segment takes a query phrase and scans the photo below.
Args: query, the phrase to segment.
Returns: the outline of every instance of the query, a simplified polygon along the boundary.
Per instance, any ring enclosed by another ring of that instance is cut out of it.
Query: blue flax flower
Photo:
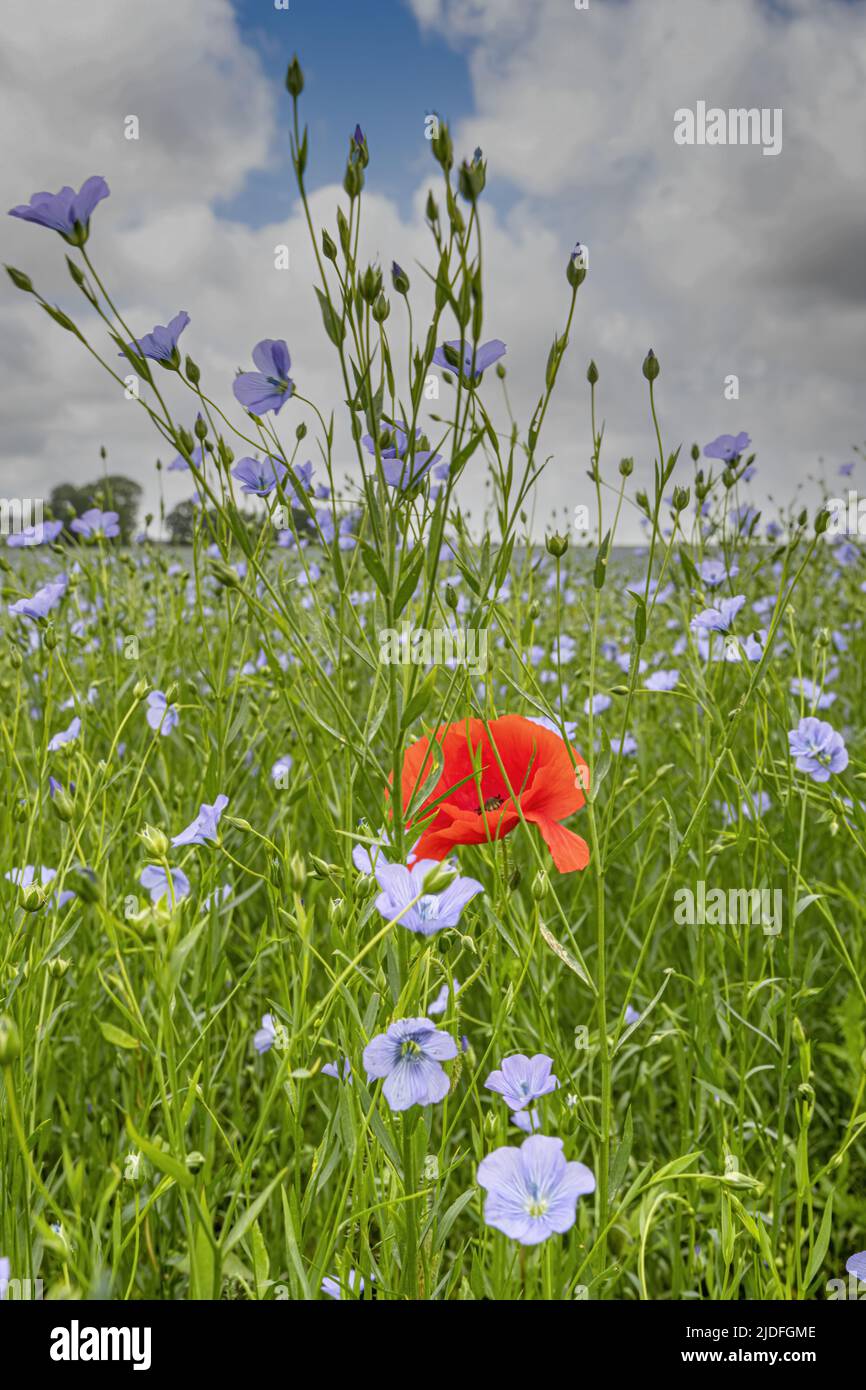
[[[58,605],[65,594],[68,586],[67,576],[63,574],[56,580],[50,581],[39,589],[29,598],[23,598],[8,606],[8,611],[11,616],[23,616],[35,619],[44,619]]]
[[[242,484],[241,489],[242,493],[265,497],[283,482],[288,473],[287,467],[281,461],[271,459],[259,460],[249,457],[243,457],[231,470],[233,476]]]
[[[833,729],[828,722],[809,716],[801,719],[797,728],[788,733],[791,756],[795,758],[797,770],[805,772],[815,781],[821,783],[827,782],[831,774],[841,773],[847,766],[849,759],[842,735]]]
[[[103,512],[97,507],[86,510],[80,517],[76,517],[70,524],[70,530],[86,540],[108,539],[120,536],[119,515],[116,511]]]
[[[182,831],[173,838],[171,844],[176,847],[189,844],[204,845],[209,841],[217,843],[219,834],[219,822],[223,811],[229,803],[229,798],[223,794],[219,794],[213,804],[201,804],[198,816]]]
[[[392,1023],[385,1032],[374,1037],[364,1050],[363,1060],[369,1079],[384,1079],[383,1094],[394,1112],[404,1111],[415,1105],[432,1104],[444,1100],[451,1083],[440,1062],[457,1057],[458,1048],[453,1038],[441,1031],[427,1018],[410,1018]]]
[[[519,1053],[503,1059],[501,1068],[491,1072],[484,1083],[486,1087],[501,1095],[512,1111],[522,1111],[533,1101],[555,1090],[559,1085],[558,1078],[552,1074],[553,1060],[544,1054],[537,1054],[531,1058]]]
[[[168,876],[164,868],[159,865],[147,865],[140,875],[140,885],[150,893],[152,903],[157,904],[163,899],[171,896]],[[188,879],[181,869],[175,867],[171,872],[171,882],[173,889],[174,901],[179,902],[190,894],[190,884]]]
[[[166,325],[156,325],[150,333],[128,344],[128,348],[140,356],[177,367],[180,360],[178,345],[178,339],[190,321],[189,315],[185,311],[181,311]]]
[[[291,361],[287,345],[284,340],[264,339],[253,348],[252,357],[258,371],[238,374],[233,383],[233,392],[240,404],[254,414],[260,415],[272,410],[276,415],[293,393],[295,385],[289,376]]]
[[[147,700],[148,707],[147,716],[147,722],[152,729],[159,732],[163,736],[167,736],[179,724],[179,713],[176,704],[169,705],[163,692],[156,690],[149,694]]]
[[[374,871],[381,891],[375,905],[385,920],[390,921],[403,912],[399,922],[410,930],[424,936],[431,936],[444,928],[453,927],[458,923],[463,909],[474,896],[484,891],[482,884],[471,878],[455,877],[441,893],[421,893],[425,878],[438,864],[432,860],[419,860],[410,869],[400,865],[389,865],[380,858]],[[415,898],[419,899],[413,906],[406,908]]]
[[[91,176],[83,184],[77,194],[71,186],[64,186],[58,193],[38,192],[32,195],[29,204],[19,205],[10,210],[10,215],[57,231],[72,245],[83,245],[89,234],[90,218],[98,202],[110,195],[108,186],[103,177]]]
[[[446,370],[455,371],[462,366],[462,374],[467,380],[479,381],[484,371],[505,355],[507,349],[505,343],[496,338],[478,346],[474,353],[472,344],[464,341],[461,360],[461,340],[448,341],[434,351],[432,362]]]
[[[735,436],[727,434],[721,435],[704,447],[704,457],[719,459],[727,463],[734,461],[747,449],[751,442],[750,436],[744,431]]]
[[[477,1178],[479,1185],[487,1190],[484,1212],[485,1222],[524,1245],[535,1245],[555,1234],[564,1234],[575,1223],[577,1198],[595,1191],[594,1175],[584,1164],[565,1161],[562,1139],[533,1134],[517,1148],[505,1146],[498,1148],[482,1160],[478,1167]]]

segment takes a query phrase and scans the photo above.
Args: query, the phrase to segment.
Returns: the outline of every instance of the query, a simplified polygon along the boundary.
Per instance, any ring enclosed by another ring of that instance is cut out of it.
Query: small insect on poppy
[[[414,850],[419,859],[442,860],[458,844],[481,844],[507,836],[522,820],[537,825],[561,873],[584,869],[590,860],[587,842],[558,823],[584,806],[590,770],[582,757],[554,732],[523,716],[509,715],[488,721],[469,719],[437,729],[432,740],[440,746],[443,764],[437,783],[413,815],[413,823],[428,821]],[[435,767],[430,738],[424,737],[405,751],[402,773],[402,788],[404,815]]]

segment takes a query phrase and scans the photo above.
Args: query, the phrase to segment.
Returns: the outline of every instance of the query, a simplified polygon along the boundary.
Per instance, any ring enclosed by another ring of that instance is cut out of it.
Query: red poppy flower
[[[531,720],[515,714],[485,722],[472,718],[437,729],[432,739],[441,746],[444,764],[437,783],[413,818],[420,822],[435,811],[433,819],[423,831],[414,852],[418,859],[442,860],[459,844],[480,844],[507,836],[523,819],[537,825],[561,873],[584,869],[589,861],[589,848],[585,841],[558,823],[584,806],[583,790],[589,786],[589,770],[583,758],[574,750],[575,768],[563,738]],[[405,751],[402,773],[403,812],[434,769],[430,738],[423,738]]]

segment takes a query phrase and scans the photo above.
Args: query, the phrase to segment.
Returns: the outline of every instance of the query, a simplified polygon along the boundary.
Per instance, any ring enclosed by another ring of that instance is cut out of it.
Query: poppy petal
[[[528,815],[526,819],[534,821],[550,851],[557,869],[564,873],[585,869],[589,863],[590,855],[589,847],[583,839],[562,825],[545,817]]]

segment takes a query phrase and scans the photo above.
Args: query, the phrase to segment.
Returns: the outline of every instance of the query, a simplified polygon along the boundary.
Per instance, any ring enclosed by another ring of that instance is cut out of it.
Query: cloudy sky
[[[553,456],[537,493],[536,528],[592,499],[585,473],[591,444],[585,371],[590,356],[599,364],[601,412],[606,422],[603,467],[612,475],[622,454],[635,457],[637,483],[650,475],[653,445],[640,362],[651,345],[663,366],[658,392],[665,446],[685,445],[679,478],[690,481],[689,445],[746,429],[759,453],[754,500],[818,497],[811,480],[823,471],[837,492],[836,471],[866,435],[866,143],[866,2],[855,0],[590,0],[582,10],[571,0],[290,0],[286,10],[269,0],[0,0],[4,39],[0,63],[0,193],[5,208],[95,173],[107,178],[112,196],[95,213],[89,250],[127,319],[141,334],[185,308],[192,318],[182,345],[201,364],[209,393],[230,409],[232,375],[263,336],[288,340],[298,387],[327,413],[341,398],[313,293],[311,255],[292,188],[284,71],[295,50],[307,76],[301,111],[309,127],[313,218],[333,228],[349,134],[359,120],[369,140],[364,252],[387,266],[396,257],[420,289],[431,258],[422,207],[437,174],[424,133],[428,111],[450,120],[460,156],[481,146],[489,162],[485,199],[486,331],[508,342],[509,393],[524,423],[539,390],[549,344],[568,310],[564,266],[577,238],[590,247],[590,274],[579,295],[570,352],[542,451]],[[55,482],[98,477],[103,444],[112,469],[141,481],[151,508],[158,497],[155,459],[166,456],[140,407],[124,400],[80,345],[49,322],[30,298],[4,286],[0,291],[3,415],[0,496],[46,496]],[[681,145],[674,140],[676,110],[709,107],[782,109],[782,150],[773,158],[756,145]],[[63,242],[46,230],[4,217],[1,259],[29,272],[44,296],[93,323],[66,274]],[[485,502],[480,455],[461,492],[476,516]],[[182,474],[165,480],[168,506],[190,493]],[[302,413],[294,403],[278,417],[285,438]],[[289,246],[290,270],[274,269],[274,247]],[[853,482],[866,496],[866,464],[857,463]],[[139,140],[123,136],[129,115],[139,118]],[[725,379],[739,379],[739,400],[725,399]],[[188,397],[176,395],[182,421],[190,424]]]

